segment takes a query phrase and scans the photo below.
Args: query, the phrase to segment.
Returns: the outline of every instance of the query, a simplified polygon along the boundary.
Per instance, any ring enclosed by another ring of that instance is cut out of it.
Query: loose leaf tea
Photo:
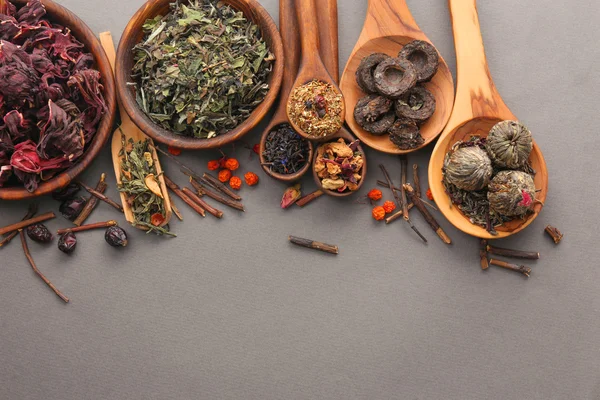
[[[0,117],[0,187],[8,183],[19,182],[30,192],[35,191],[42,180],[48,180],[58,173],[76,163],[94,137],[99,122],[106,109],[99,72],[92,68],[94,61],[93,56],[84,49],[84,45],[73,36],[68,28],[51,22],[46,17],[46,9],[40,0],[32,0],[18,10],[9,1],[0,15]]]
[[[313,137],[321,137],[330,135],[339,131],[342,126],[343,96],[334,86],[328,83],[317,80],[313,80],[296,88],[292,94],[287,106],[290,119],[296,125],[304,132]]]
[[[172,2],[170,13],[147,20],[143,26],[144,35],[140,43],[134,47],[134,63],[132,74],[139,106],[156,124],[167,130],[186,136],[200,138],[210,138],[226,133],[241,124],[264,99],[269,89],[267,80],[272,69],[274,56],[262,37],[258,26],[232,7],[215,0],[194,0],[184,4],[180,0]]]
[[[122,134],[122,147],[119,153],[121,160],[121,182],[118,186],[119,191],[126,194],[127,201],[130,205],[134,218],[133,225],[142,227],[158,234],[174,235],[164,228],[152,222],[164,221],[166,212],[163,198],[158,181],[158,176],[153,159],[155,151],[149,140],[135,142],[130,138],[127,142]],[[152,218],[156,213],[164,217],[160,220],[156,217]]]
[[[340,193],[347,191],[356,191],[362,178],[362,171],[364,163],[363,154],[357,149],[358,141],[347,144],[343,137],[336,141],[320,145],[317,150],[317,154],[314,169],[321,181],[323,189],[336,191]]]
[[[288,123],[279,125],[267,135],[263,153],[264,160],[272,172],[283,174],[292,174],[301,170],[308,163],[309,147],[308,141],[304,139],[294,131]]]

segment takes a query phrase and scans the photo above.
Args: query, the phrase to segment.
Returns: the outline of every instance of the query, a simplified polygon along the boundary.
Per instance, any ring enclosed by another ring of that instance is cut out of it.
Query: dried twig
[[[38,208],[36,203],[31,203],[28,208],[28,212],[26,214],[22,219],[22,221],[29,219],[33,217],[34,217],[37,212]],[[19,230],[15,230],[11,232],[5,237],[0,241],[0,247],[2,247],[9,243],[15,237],[19,234]]]
[[[418,166],[417,164],[413,164],[413,183],[415,192],[418,197],[421,198],[421,189],[419,175],[418,170]]]
[[[196,212],[203,217],[205,217],[205,210],[201,207],[184,193],[179,186],[172,181],[165,175],[163,175],[166,184],[169,189]]]
[[[339,250],[338,246],[323,243],[307,239],[305,239],[293,236],[289,236],[289,241],[294,244],[300,246],[321,251],[333,254],[338,254]]]
[[[180,221],[183,221],[183,217],[179,210],[173,202],[171,197],[169,194],[169,199],[171,206],[171,208],[173,212]]]
[[[30,218],[2,228],[0,228],[0,235],[2,235],[25,228],[29,226],[49,220],[55,218],[55,215],[52,211],[47,213],[43,214],[36,217]]]
[[[81,226],[90,215],[97,205],[100,200],[96,197],[92,195],[88,198],[84,207],[73,223],[77,226]],[[105,194],[104,193],[107,187],[105,180],[106,174],[102,173],[99,181],[96,186],[95,190],[99,193]]]
[[[61,229],[57,230],[57,235],[62,235],[66,233],[71,232],[75,233],[89,230],[107,228],[113,226],[118,226],[117,222],[113,220],[109,220],[111,221],[100,222],[68,228]]]
[[[521,266],[494,259],[490,259],[489,262],[490,264],[518,272],[526,276],[527,277],[529,277],[532,271],[531,268],[525,267],[527,266],[521,265]]]
[[[515,250],[497,247],[487,244],[486,245],[486,249],[487,253],[511,258],[528,259],[534,260],[540,258],[540,252],[534,252]]]
[[[489,264],[487,250],[486,251],[487,245],[487,241],[483,239],[480,242],[480,249],[479,253],[480,257],[480,261],[481,269],[485,270],[489,268]]]
[[[203,196],[205,195],[223,204],[240,211],[245,211],[244,205],[211,190],[197,181],[192,177],[190,175],[190,183],[196,190],[199,196]]]
[[[424,204],[429,207],[436,211],[438,211],[437,207],[434,205],[430,203],[421,197],[419,195],[419,197]],[[387,188],[389,188],[389,186],[386,182],[379,180],[376,181],[377,185]],[[397,187],[394,186],[393,189],[397,191],[400,191],[401,189]]]
[[[185,195],[186,195],[193,201],[208,212],[214,216],[219,219],[223,217],[223,212],[213,207],[207,203],[195,193],[185,186],[182,190]]]
[[[558,229],[550,225],[548,225],[545,229],[545,231],[553,240],[555,244],[556,244],[560,243],[564,236]]]
[[[82,187],[92,195],[110,205],[122,213],[124,213],[124,211],[122,206],[106,196],[104,194],[99,192],[80,181],[81,182],[78,182]]]
[[[300,207],[304,207],[305,206],[314,200],[322,196],[325,193],[321,190],[317,190],[315,191],[302,197],[298,200],[297,200],[295,204]]]
[[[430,226],[436,233],[444,243],[449,244],[453,243],[448,236],[443,230],[437,221],[424,205],[421,199],[415,194],[414,190],[410,184],[404,184],[403,186],[406,191],[417,209],[422,215]]]
[[[399,211],[393,214],[385,219],[385,223],[388,224],[393,222],[403,217],[403,210],[399,210]],[[414,204],[413,203],[409,203],[408,208],[408,210],[412,209],[414,206]]]
[[[203,177],[208,184],[213,187],[217,190],[220,191],[231,198],[238,201],[242,200],[241,196],[239,196],[218,180],[218,179],[207,173],[203,173]]]

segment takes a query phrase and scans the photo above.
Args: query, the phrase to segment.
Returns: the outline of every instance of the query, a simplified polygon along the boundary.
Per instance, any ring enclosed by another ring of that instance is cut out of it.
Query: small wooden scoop
[[[121,121],[121,126],[114,131],[111,147],[113,163],[116,176],[117,184],[121,184],[121,157],[119,156],[122,146],[122,134],[127,142],[130,138],[136,142],[149,140],[153,161],[158,175],[159,187],[164,202],[165,214],[165,219],[159,226],[165,226],[169,222],[172,215],[171,202],[162,173],[162,169],[152,140],[143,133],[131,120],[119,101],[119,110]],[[103,32],[99,35],[101,43],[114,71],[116,57],[113,39],[110,32]],[[134,220],[134,216],[125,194],[121,192],[120,194],[125,216],[127,221],[133,224]],[[137,227],[143,230],[147,230],[147,227]]]
[[[548,185],[548,175],[545,161],[539,148],[535,142],[529,160],[536,173],[534,180],[538,192],[535,199],[541,202],[535,205],[532,213],[524,219],[517,218],[496,229],[498,234],[493,236],[485,229],[470,222],[451,202],[445,191],[442,181],[442,172],[445,156],[455,143],[460,140],[467,140],[473,135],[486,136],[493,125],[503,120],[518,120],[507,107],[500,96],[491,77],[486,58],[476,5],[476,0],[449,0],[457,58],[457,85],[455,105],[451,117],[432,154],[429,166],[429,182],[433,196],[440,210],[453,225],[467,234],[485,239],[498,239],[517,233],[529,225],[537,216],[547,195]]]

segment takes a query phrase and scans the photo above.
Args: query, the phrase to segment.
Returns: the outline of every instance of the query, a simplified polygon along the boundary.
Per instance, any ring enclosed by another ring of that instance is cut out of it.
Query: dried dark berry
[[[393,102],[385,97],[376,95],[369,95],[360,99],[357,103],[354,110],[354,117],[357,124],[367,131],[376,135],[381,135],[385,134],[395,121],[394,113],[390,112]]]
[[[415,120],[418,123],[422,123],[429,119],[434,114],[436,107],[436,100],[432,93],[423,87],[419,86],[416,86],[395,102],[395,109],[396,115],[400,118],[407,118]]]
[[[85,205],[86,201],[84,197],[79,196],[72,199],[66,200],[60,205],[59,210],[62,215],[68,220],[73,221],[78,217]]]
[[[420,133],[419,127],[417,125],[412,119],[402,118],[397,120],[389,130],[390,139],[400,150],[409,150],[417,148],[423,144],[424,140]]]
[[[127,246],[128,242],[126,232],[121,228],[117,226],[113,226],[106,229],[105,235],[105,239],[108,244],[114,247],[123,247]]]
[[[77,240],[75,234],[72,232],[67,232],[60,237],[58,243],[58,249],[67,254],[71,254],[74,251],[77,244]]]
[[[374,72],[373,76],[376,88],[379,93],[387,97],[395,99],[406,93],[410,89],[415,86],[417,79],[417,72],[412,63],[406,59],[396,58],[390,58],[379,63]]]
[[[31,225],[26,228],[26,232],[29,237],[33,240],[40,243],[48,243],[53,240],[53,236],[47,227],[43,224],[42,223]]]
[[[364,92],[373,94],[378,92],[377,91],[373,77],[374,70],[380,63],[385,60],[391,58],[390,56],[382,53],[375,53],[363,58],[357,69],[355,74],[357,83]]]
[[[71,183],[63,188],[52,192],[52,197],[54,200],[61,201],[68,200],[74,198],[80,190],[79,184],[75,183]]]
[[[415,40],[405,45],[400,52],[398,56],[411,62],[417,71],[417,82],[426,82],[431,80],[437,71],[439,63],[439,56],[434,46],[425,41]]]

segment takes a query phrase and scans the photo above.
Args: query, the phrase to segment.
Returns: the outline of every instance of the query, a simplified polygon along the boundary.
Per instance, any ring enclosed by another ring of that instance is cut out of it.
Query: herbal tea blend
[[[309,147],[308,142],[295,132],[289,124],[282,124],[278,126],[267,135],[263,156],[271,171],[280,174],[291,174],[299,171],[308,163]]]
[[[417,72],[417,82],[421,83],[431,80],[438,70],[439,62],[439,57],[437,51],[433,45],[425,41],[415,40],[404,46],[397,56],[410,61]]]
[[[492,163],[486,151],[477,146],[463,147],[459,145],[449,153],[449,157],[447,157],[444,164],[445,178],[452,184],[463,190],[474,191],[485,189],[490,182],[493,172]]]
[[[533,178],[527,173],[520,171],[511,171],[508,170],[497,173],[490,183],[488,189],[488,199],[491,209],[500,214],[506,216],[521,216],[526,214],[530,209],[535,199],[536,192]]]
[[[264,99],[269,89],[267,81],[273,66],[274,56],[262,37],[258,26],[246,18],[242,12],[218,0],[193,0],[185,4],[178,0],[171,4],[169,13],[146,21],[143,27],[144,36],[139,44],[134,47],[135,56],[132,77],[139,106],[156,124],[167,130],[186,136],[200,138],[210,138],[226,133],[240,125]]]
[[[288,103],[288,114],[293,123],[294,123],[307,134],[313,137],[323,137],[338,132],[342,126],[342,121],[341,114],[343,110],[343,99],[342,95],[333,85],[318,80],[314,80],[296,88],[293,93]]]
[[[490,131],[487,138],[486,148],[493,162],[499,167],[504,167],[513,169],[522,167],[527,161],[533,148],[533,142],[531,133],[527,127],[516,121],[501,121],[494,126]]]
[[[68,28],[52,23],[46,16],[46,9],[40,0],[32,0],[19,9],[7,1],[5,13],[0,14],[0,116],[0,186],[18,182],[31,192],[35,191],[42,180],[47,180],[76,163],[94,137],[100,120],[107,109],[103,98],[99,72],[93,68],[94,58],[71,33]]]
[[[321,181],[323,189],[330,190],[334,190],[340,193],[347,191],[356,191],[358,188],[358,184],[362,178],[362,171],[364,163],[363,154],[358,149],[358,140],[348,144],[342,137],[336,141],[320,145],[317,150],[317,154],[314,169]]]

